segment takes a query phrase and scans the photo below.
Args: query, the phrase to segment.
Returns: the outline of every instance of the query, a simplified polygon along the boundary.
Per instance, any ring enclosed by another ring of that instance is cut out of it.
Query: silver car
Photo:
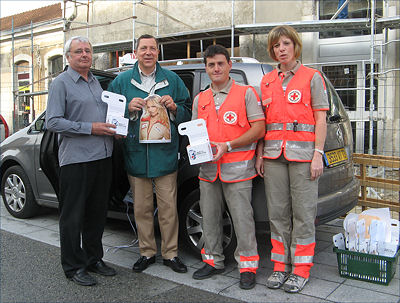
[[[12,135],[1,144],[1,193],[8,211],[15,217],[26,218],[35,215],[40,206],[56,207],[58,203],[56,193],[58,188],[57,157],[57,141],[54,135],[44,130],[44,112],[29,126]],[[325,170],[319,182],[319,198],[316,225],[329,221],[345,214],[357,204],[359,184],[353,172],[352,153],[353,143],[351,126],[348,116],[338,95],[329,81],[325,79],[329,98],[330,108],[327,115],[328,132],[324,149]],[[203,245],[202,232],[202,217],[199,206],[198,166],[191,166],[186,153],[187,137],[181,137],[178,183],[178,205],[181,239],[194,251],[199,252]],[[120,142],[115,141],[113,194],[109,206],[109,214],[114,217],[124,217],[127,205],[132,208],[131,200],[126,197],[129,187],[123,167]],[[192,98],[209,86],[210,80],[205,72],[204,64],[167,65],[166,67],[179,75],[187,87]],[[263,75],[273,69],[270,65],[258,63],[234,63],[230,75],[236,82],[253,85],[259,92],[259,84]],[[263,180],[258,177],[253,180],[253,197],[252,202],[257,232],[267,232],[269,228]],[[226,211],[224,223],[224,247],[226,253],[232,254],[237,244],[229,212]],[[112,73],[98,72],[104,88],[116,76]]]

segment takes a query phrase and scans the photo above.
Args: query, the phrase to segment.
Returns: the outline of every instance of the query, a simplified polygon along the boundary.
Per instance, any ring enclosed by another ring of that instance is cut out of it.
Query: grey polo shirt
[[[93,161],[103,159],[111,156],[113,148],[113,136],[99,136],[91,135],[92,122],[105,122],[107,108],[107,104],[101,100],[102,89],[97,79],[89,71],[88,82],[77,72],[69,67],[67,71],[59,75],[51,84],[49,91],[47,108],[46,113],[46,125],[49,130],[54,132],[59,133],[59,160],[60,166],[77,163]]]

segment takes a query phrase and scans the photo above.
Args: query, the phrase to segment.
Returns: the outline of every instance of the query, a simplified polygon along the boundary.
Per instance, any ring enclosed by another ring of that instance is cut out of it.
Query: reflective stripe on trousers
[[[240,270],[240,273],[245,272],[251,272],[256,273],[257,267],[258,269],[259,256],[257,255],[253,256],[240,256],[240,261],[238,265]]]
[[[314,242],[307,245],[305,245],[297,244],[296,247],[293,260],[293,263],[295,267],[293,271],[293,273],[302,277],[307,278],[308,278],[310,274],[309,275],[310,270],[313,265],[313,261],[314,251],[316,243]]]
[[[272,246],[271,255],[271,259],[274,263],[274,271],[290,272],[291,271],[291,267],[289,257],[289,253],[285,254],[285,250],[282,238],[278,235],[273,233],[271,233],[271,240]]]
[[[203,261],[204,262],[208,264],[213,267],[215,267],[213,256],[209,254],[206,254],[204,247],[201,251],[201,254]]]

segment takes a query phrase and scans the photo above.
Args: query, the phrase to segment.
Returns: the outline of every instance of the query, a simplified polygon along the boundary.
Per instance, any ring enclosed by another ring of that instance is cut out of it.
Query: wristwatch
[[[321,154],[323,156],[324,155],[324,151],[316,148],[314,150]]]
[[[226,144],[228,149],[227,150],[228,152],[232,151],[232,148],[229,141],[227,141]]]

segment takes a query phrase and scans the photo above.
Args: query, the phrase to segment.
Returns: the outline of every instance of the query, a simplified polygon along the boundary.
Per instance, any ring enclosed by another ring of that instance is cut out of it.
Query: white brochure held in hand
[[[206,126],[205,120],[201,119],[197,119],[179,124],[178,129],[179,134],[188,136],[190,144],[187,148],[189,159],[191,165],[207,162],[212,160],[213,156],[211,147]]]
[[[129,121],[127,118],[124,118],[125,108],[126,104],[126,100],[125,96],[114,93],[107,91],[103,91],[102,96],[102,101],[108,104],[107,116],[106,117],[106,122],[116,125],[116,129],[115,127],[116,134],[126,136],[128,131],[128,127]]]

